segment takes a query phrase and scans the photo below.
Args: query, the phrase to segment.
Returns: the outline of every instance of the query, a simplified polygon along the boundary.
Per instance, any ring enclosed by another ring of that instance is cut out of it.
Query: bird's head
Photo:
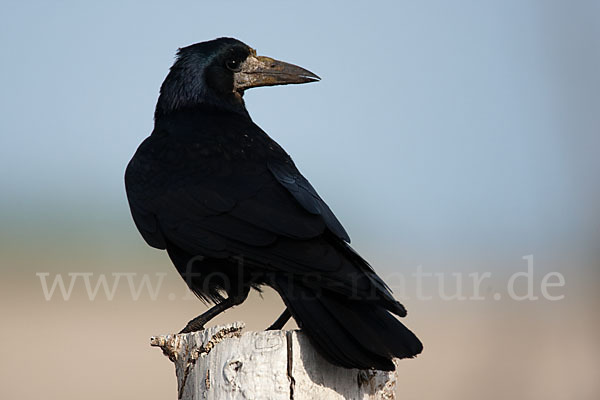
[[[204,104],[240,113],[247,114],[243,99],[244,90],[255,87],[305,83],[321,80],[317,75],[301,67],[267,57],[257,55],[255,50],[238,40],[231,38],[220,38],[210,41],[199,43],[179,49],[176,60],[162,85],[155,116],[157,118],[171,112]]]

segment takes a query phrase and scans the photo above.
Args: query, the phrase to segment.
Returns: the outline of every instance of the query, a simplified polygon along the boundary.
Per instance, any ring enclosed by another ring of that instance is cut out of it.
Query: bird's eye
[[[240,70],[240,62],[236,60],[228,60],[226,63],[227,68],[232,71],[236,72]]]

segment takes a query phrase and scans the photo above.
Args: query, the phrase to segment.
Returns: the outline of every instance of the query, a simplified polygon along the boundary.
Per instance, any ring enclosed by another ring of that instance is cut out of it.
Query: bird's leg
[[[203,330],[205,324],[215,317],[228,309],[240,304],[248,297],[250,288],[248,286],[240,293],[236,295],[232,295],[220,303],[217,304],[199,316],[189,321],[185,327],[179,332],[180,334],[193,332]]]
[[[266,329],[267,330],[278,330],[282,329],[284,325],[288,322],[292,315],[288,308],[286,308],[283,312],[273,324]]]

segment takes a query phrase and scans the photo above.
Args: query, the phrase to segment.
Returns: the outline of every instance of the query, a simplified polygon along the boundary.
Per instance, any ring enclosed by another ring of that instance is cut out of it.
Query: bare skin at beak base
[[[234,90],[241,92],[247,89],[255,87],[306,83],[319,81],[320,79],[317,75],[299,66],[267,57],[250,54],[240,66],[240,70],[234,73]]]

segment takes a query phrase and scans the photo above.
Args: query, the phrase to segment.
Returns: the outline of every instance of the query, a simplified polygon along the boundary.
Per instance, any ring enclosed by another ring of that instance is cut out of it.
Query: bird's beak
[[[301,67],[288,63],[267,57],[250,54],[240,66],[240,70],[234,73],[234,86],[235,90],[242,93],[246,89],[256,87],[306,83],[319,81],[320,79],[317,75]]]

